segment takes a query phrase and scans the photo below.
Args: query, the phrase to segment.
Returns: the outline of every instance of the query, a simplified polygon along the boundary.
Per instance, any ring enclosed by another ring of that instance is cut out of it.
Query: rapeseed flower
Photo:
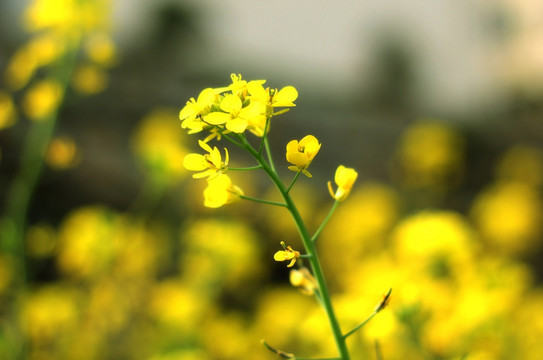
[[[261,102],[271,108],[280,107],[295,107],[294,101],[298,98],[298,93],[296,89],[292,86],[287,86],[278,91],[277,89],[264,88],[263,83],[257,82],[251,82],[247,84],[247,89],[250,95],[249,98],[257,101]]]
[[[213,125],[225,125],[226,129],[236,133],[243,133],[252,122],[260,123],[263,121],[255,121],[254,118],[260,118],[265,121],[265,107],[262,103],[251,101],[247,106],[243,107],[242,99],[236,95],[227,95],[220,101],[219,108],[223,111],[211,112],[203,117],[204,122]]]
[[[282,247],[283,245],[284,250],[282,251],[277,251],[274,255],[274,260],[279,262],[284,261],[291,260],[287,267],[292,267],[300,256],[300,252],[293,250],[294,249],[290,246],[286,246],[284,242],[281,242]]]
[[[313,176],[306,170],[320,149],[321,145],[315,137],[309,134],[299,141],[293,140],[288,143],[286,147],[286,160],[289,162],[295,165],[287,168],[294,171],[300,172],[309,177]]]
[[[190,98],[179,114],[179,118],[182,122],[180,127],[189,129],[189,134],[200,132],[204,129],[205,123],[202,122],[202,117],[210,112],[211,106],[217,99],[218,95],[214,89],[210,88],[207,88],[199,93],[197,100]]]
[[[328,183],[328,188],[331,196],[338,201],[343,201],[349,194],[355,181],[356,181],[358,174],[354,169],[350,168],[340,165],[337,169],[335,175],[335,182],[338,188],[334,193],[330,180]]]
[[[214,177],[208,181],[208,185],[204,191],[204,206],[211,208],[217,208],[222,206],[239,200],[243,193],[242,189],[232,184],[231,178],[224,174],[220,174],[219,176]]]
[[[183,161],[183,165],[187,170],[194,171],[199,171],[199,173],[194,174],[192,178],[201,178],[208,177],[209,181],[226,171],[229,160],[229,155],[227,150],[225,147],[225,159],[223,163],[220,153],[216,146],[212,149],[206,142],[199,140],[199,145],[209,153],[204,155],[192,153],[185,156]]]
[[[299,269],[293,269],[290,271],[289,278],[291,284],[295,287],[299,288],[302,293],[308,295],[313,295],[318,289],[318,284],[313,276],[306,267],[303,267]]]

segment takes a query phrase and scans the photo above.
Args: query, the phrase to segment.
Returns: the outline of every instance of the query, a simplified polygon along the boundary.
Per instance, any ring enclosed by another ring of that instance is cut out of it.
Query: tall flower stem
[[[314,276],[318,284],[321,299],[321,303],[327,315],[333,335],[341,360],[350,360],[348,349],[346,345],[346,339],[342,334],[340,326],[334,311],[329,293],[316,248],[296,206],[289,194],[288,190],[279,178],[272,165],[268,164],[261,154],[256,150],[244,139],[243,140],[246,148],[262,167],[262,168],[269,176],[281,194],[290,213],[296,225],[304,246],[306,252],[309,256],[308,259]]]

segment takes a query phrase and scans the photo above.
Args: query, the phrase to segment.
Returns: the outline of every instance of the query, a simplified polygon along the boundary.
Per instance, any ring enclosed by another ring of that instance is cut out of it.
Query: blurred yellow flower
[[[296,260],[300,257],[300,253],[297,251],[293,250],[291,246],[286,246],[284,242],[282,240],[281,244],[285,250],[281,251],[277,251],[274,255],[274,260],[278,262],[280,262],[290,260],[290,262],[287,266],[287,267],[291,267],[295,264]]]
[[[198,142],[201,148],[209,153],[203,155],[194,153],[188,154],[184,157],[183,165],[187,170],[194,171],[198,171],[198,173],[194,174],[192,178],[201,178],[208,177],[208,180],[212,180],[213,178],[217,177],[227,170],[229,159],[228,151],[225,147],[225,159],[223,163],[220,153],[216,146],[212,149],[207,143],[200,140]]]
[[[301,292],[307,295],[313,295],[318,289],[318,285],[315,278],[314,278],[306,267],[303,267],[299,269],[291,269],[289,276],[290,283],[295,287],[299,288]]]
[[[23,99],[23,110],[25,114],[30,120],[41,121],[45,119],[54,112],[55,112],[63,96],[63,91],[61,85],[56,80],[50,79],[43,80],[31,86],[27,91]]]
[[[294,164],[294,166],[289,166],[288,169],[293,171],[300,172],[309,177],[313,176],[306,170],[309,166],[314,158],[320,150],[321,145],[315,137],[311,135],[307,135],[299,141],[297,140],[293,140],[288,143],[286,147],[286,158],[288,162]]]
[[[168,179],[176,179],[180,178],[186,174],[183,164],[183,159],[188,152],[184,145],[183,133],[178,131],[178,124],[176,121],[177,116],[175,110],[166,108],[158,108],[153,110],[143,118],[133,134],[131,139],[132,147],[137,157],[151,176],[164,177]]]
[[[78,279],[83,278],[93,279],[105,271],[109,270],[118,250],[117,239],[114,234],[118,219],[118,215],[107,209],[97,206],[90,206],[73,210],[62,222],[59,232],[57,261],[60,271],[69,277]]]
[[[210,179],[207,186],[204,191],[204,206],[211,208],[217,208],[222,206],[239,200],[243,194],[243,190],[237,186],[232,184],[232,182],[229,176],[224,174],[220,175]]]
[[[0,130],[8,127],[12,125],[16,122],[17,116],[16,110],[13,101],[12,97],[7,93],[0,91]]]
[[[338,201],[342,201],[346,199],[350,192],[357,178],[358,174],[354,169],[350,168],[340,165],[337,169],[335,175],[335,182],[338,188],[334,193],[330,180],[328,183],[328,188],[331,196]]]
[[[95,65],[89,64],[83,64],[76,67],[71,79],[71,83],[75,90],[82,94],[89,95],[96,94],[104,90],[107,86],[109,81],[107,72],[106,72],[101,68]]]
[[[463,271],[473,258],[475,247],[473,240],[473,232],[466,220],[458,213],[447,211],[426,211],[408,217],[398,224],[392,236],[395,256],[400,263],[419,269],[431,276],[436,278],[449,277]]]
[[[515,182],[503,182],[490,187],[479,195],[472,206],[472,215],[477,226],[488,243],[507,254],[514,255],[524,254],[541,246],[540,238],[542,230],[543,208],[540,192],[530,186]]]
[[[35,344],[50,344],[55,341],[60,342],[68,335],[73,333],[76,328],[80,316],[77,302],[78,298],[78,294],[73,290],[59,285],[50,285],[41,288],[30,293],[23,306],[21,317],[22,323],[31,341]]]
[[[87,54],[88,59],[94,63],[101,66],[106,67],[110,67],[118,61],[118,55],[116,47],[114,43],[109,35],[105,33],[97,33],[91,35],[85,42],[83,46]]]
[[[55,169],[66,169],[77,165],[80,159],[80,154],[73,138],[65,136],[56,137],[51,140],[45,155],[45,162],[51,167]]]
[[[5,71],[4,76],[6,83],[11,90],[15,91],[19,90],[28,84],[28,83],[34,74],[38,66],[37,59],[33,49],[23,46],[14,53],[10,59]]]
[[[173,328],[185,335],[191,334],[199,325],[208,308],[208,302],[206,297],[202,296],[192,289],[187,287],[177,278],[170,278],[156,284],[151,292],[150,297],[149,313],[159,324],[168,328]]]
[[[424,121],[413,124],[408,128],[402,136],[397,157],[399,162],[401,179],[407,186],[420,187],[429,186],[440,187],[452,185],[461,178],[463,167],[463,140],[458,134],[444,124],[438,122]]]

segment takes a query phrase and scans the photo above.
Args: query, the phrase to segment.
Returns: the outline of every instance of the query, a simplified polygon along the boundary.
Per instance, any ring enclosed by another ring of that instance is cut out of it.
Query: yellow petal
[[[230,113],[239,111],[241,109],[242,105],[241,98],[240,100],[239,96],[233,95],[228,95],[223,98],[223,99],[220,104],[220,108],[224,111]]]
[[[207,162],[204,156],[200,154],[192,153],[186,155],[183,160],[183,165],[185,169],[192,171],[200,171],[204,170],[208,168]]]
[[[276,93],[273,99],[272,106],[277,107],[286,107],[295,106],[294,101],[298,98],[298,93],[296,89],[292,86],[286,86]]]
[[[212,125],[220,125],[225,123],[231,119],[231,115],[227,113],[219,112],[213,112],[204,116],[204,121]]]
[[[248,124],[247,120],[238,117],[238,118],[233,119],[229,120],[226,124],[226,128],[231,131],[239,134],[244,132],[247,128]]]

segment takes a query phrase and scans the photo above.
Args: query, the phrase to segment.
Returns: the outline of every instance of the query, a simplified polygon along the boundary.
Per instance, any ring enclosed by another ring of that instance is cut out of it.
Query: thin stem
[[[321,224],[317,230],[314,234],[311,239],[312,242],[315,242],[320,235],[320,234],[330,219],[332,215],[335,211],[339,203],[340,202],[336,200],[333,204],[326,217]]]
[[[263,148],[265,140],[267,137],[266,135],[269,127],[269,123],[271,118],[271,114],[270,116],[267,116],[265,125],[264,132],[262,138],[262,140],[259,147],[258,154],[261,155],[262,153]]]
[[[269,143],[267,136],[264,136],[264,141],[263,139],[264,145],[264,147],[266,151],[266,153],[271,170],[275,173],[276,172],[275,167],[272,156],[270,148]],[[260,155],[259,155],[260,157],[262,156]]]
[[[238,141],[230,136],[226,134],[222,134],[222,136],[234,144],[242,148],[245,148],[244,144]]]
[[[228,170],[231,171],[248,171],[260,169],[263,167],[260,165],[255,165],[255,166],[239,168],[234,168],[228,167]]]
[[[299,177],[301,173],[302,172],[296,172],[296,174],[293,179],[291,183],[287,189],[286,191],[288,194],[296,182]]]
[[[241,199],[253,201],[255,202],[262,203],[270,205],[285,207],[287,207],[288,206],[284,203],[276,202],[252,197],[243,195],[239,195]]]
[[[341,360],[349,360],[350,358],[345,339],[342,334],[339,324],[332,305],[331,300],[317,252],[315,245],[311,240],[310,236],[298,210],[289,194],[272,166],[267,164],[261,155],[250,146],[246,146],[247,149],[262,166],[263,170],[268,174],[285,200],[286,205],[294,220],[303,243],[306,250],[306,253],[310,255],[309,259],[313,274],[318,284],[322,305],[327,315],[340,357]],[[269,146],[266,147],[269,152]]]
[[[345,339],[357,331],[368,323],[378,312],[379,311],[374,311],[368,318],[361,323],[359,324],[350,331],[344,335],[343,336]]]

